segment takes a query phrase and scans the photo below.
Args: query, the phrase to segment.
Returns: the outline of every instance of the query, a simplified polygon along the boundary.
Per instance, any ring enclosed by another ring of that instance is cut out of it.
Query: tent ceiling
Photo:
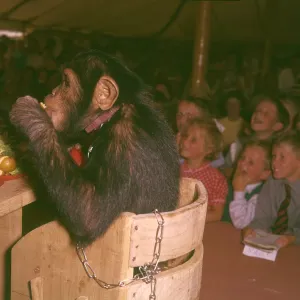
[[[0,0],[0,29],[24,29],[28,27],[81,30],[94,30],[106,34],[111,34],[117,36],[148,36],[160,30],[168,21],[181,1],[179,0],[81,0]],[[213,40],[219,40],[252,41],[265,40],[268,36],[277,42],[300,42],[300,36],[297,30],[300,26],[300,0],[273,0],[274,6],[266,10],[266,0],[251,0],[229,1],[213,1],[212,26]],[[185,5],[176,20],[165,33],[164,37],[183,39],[193,39],[199,2],[189,0]]]

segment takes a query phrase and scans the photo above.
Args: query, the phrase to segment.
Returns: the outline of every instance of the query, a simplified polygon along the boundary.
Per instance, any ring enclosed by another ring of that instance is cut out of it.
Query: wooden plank
[[[8,251],[13,245],[22,236],[22,207],[34,201],[35,199],[33,193],[24,180],[25,179],[18,179],[5,182],[0,188],[0,300],[8,298],[4,295],[5,291],[3,290],[9,288],[9,284],[7,284],[7,280],[9,280],[9,267]]]
[[[190,204],[196,200],[202,203],[207,201],[207,193],[206,189],[203,184],[203,183],[195,179],[189,178],[181,178],[180,183],[179,199],[178,204],[178,208],[180,208]]]
[[[12,249],[12,275],[11,300],[17,300],[30,299],[30,292],[28,286],[28,282],[37,277],[43,278],[43,290],[42,296],[44,300],[63,299],[76,299],[84,296],[91,300],[102,299],[125,299],[126,289],[120,289],[107,290],[99,287],[97,283],[88,277],[76,253],[75,246],[71,241],[68,232],[57,222],[51,222],[32,231],[20,240]],[[133,274],[133,269],[128,267],[128,263],[131,222],[133,213],[124,213],[113,223],[105,234],[86,249],[86,254],[89,262],[92,268],[100,279],[110,283],[118,283],[118,281],[128,278],[132,278]]]
[[[178,210],[162,214],[165,222],[163,236],[160,261],[172,260],[188,253],[200,245],[202,241],[207,209],[207,191],[202,183],[193,179],[183,178],[180,183],[179,206]],[[152,261],[157,227],[157,220],[154,214],[148,214],[138,215],[134,216],[131,231],[130,256],[129,266],[133,267],[140,266]]]
[[[188,253],[201,244],[204,230],[206,216],[207,202],[203,203],[196,202],[188,206],[180,209],[174,212],[166,213],[162,214],[165,222],[161,247],[160,261],[164,261],[176,258]],[[157,222],[156,217],[152,214],[145,215],[138,215],[134,217],[131,234],[130,255],[130,261],[129,263],[131,267],[136,267],[152,261],[157,227]]]
[[[162,272],[157,275],[156,294],[157,299],[164,300],[176,299],[177,300],[200,300],[199,295],[201,286],[202,276],[203,254],[203,245],[201,244],[195,251],[191,259],[185,263],[175,268]],[[138,282],[129,286],[128,289],[127,299],[148,300],[151,289],[151,284],[147,284]]]
[[[5,291],[5,288],[9,290],[9,275],[10,265],[9,267],[10,260],[8,254],[8,249],[21,237],[22,233],[22,209],[18,209],[5,216],[0,217],[0,300],[8,299],[4,296],[10,291]]]
[[[31,289],[32,300],[43,300],[43,279],[40,277],[36,277],[30,281],[30,285]]]
[[[35,201],[35,198],[33,192],[27,184],[24,179],[15,179],[17,180],[6,181],[0,188],[0,217],[4,216],[26,205]]]

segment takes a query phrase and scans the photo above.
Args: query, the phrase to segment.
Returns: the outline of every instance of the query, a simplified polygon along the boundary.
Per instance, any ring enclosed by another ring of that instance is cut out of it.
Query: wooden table
[[[244,246],[240,242],[240,231],[235,229],[232,225],[219,222],[207,224],[204,233],[204,261],[201,294],[200,300],[272,300],[281,299],[296,300],[300,299],[300,246],[293,245],[286,248],[280,249],[275,262],[244,256],[242,252]]]
[[[5,257],[6,259],[7,251],[21,236],[22,234],[22,207],[34,201],[35,199],[33,193],[29,187],[28,187],[23,179],[15,179],[17,180],[8,181],[3,184],[0,188],[0,300],[4,300],[5,280],[5,270],[9,270],[10,266],[6,266]]]

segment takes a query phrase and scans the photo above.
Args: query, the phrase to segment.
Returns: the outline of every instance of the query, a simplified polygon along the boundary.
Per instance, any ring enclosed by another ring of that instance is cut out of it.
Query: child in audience
[[[181,166],[181,176],[197,179],[203,182],[208,194],[208,201],[207,222],[214,221],[218,221],[221,219],[228,190],[227,182],[225,177],[221,172],[210,165],[210,163],[220,152],[222,148],[222,136],[216,125],[213,121],[205,121],[198,118],[193,118],[187,123],[181,133],[180,146],[180,155],[186,159]]]
[[[265,180],[271,175],[271,162],[270,164],[271,156],[271,143],[264,141],[258,141],[256,142],[251,142],[245,145],[244,149],[239,158],[232,183],[233,191],[233,201],[229,203],[229,210],[232,223],[237,228],[242,229],[247,226],[253,220],[258,196]]]
[[[187,99],[183,99],[179,101],[177,114],[176,115],[176,123],[178,131],[176,138],[178,146],[180,144],[181,132],[187,122],[191,119],[196,117],[202,119],[211,120],[215,122],[220,132],[224,131],[224,128],[217,120],[213,118],[211,108],[208,100],[204,100],[200,98],[188,97]],[[224,158],[221,152],[220,152],[216,159],[210,163],[217,168],[224,164]]]
[[[219,123],[223,125],[225,129],[222,133],[224,141],[224,148],[226,148],[237,139],[239,133],[243,125],[243,118],[241,117],[241,113],[243,98],[242,94],[236,91],[231,91],[225,95],[224,101],[226,113],[226,117],[219,119]]]
[[[212,118],[211,109],[210,109],[208,101],[200,98],[190,97],[186,98],[188,99],[183,99],[179,101],[177,114],[176,115],[176,123],[178,131],[177,137],[178,143],[179,141],[179,136],[185,125],[189,120],[196,117],[199,118],[204,119],[208,119]]]
[[[256,235],[254,229],[260,229],[277,234],[281,235],[276,242],[281,248],[293,243],[300,244],[300,136],[298,132],[287,134],[275,140],[272,151],[272,166],[273,178],[270,177],[262,189],[258,199],[254,219],[244,231],[244,237]]]
[[[289,115],[287,111],[283,105],[278,99],[264,95],[260,95],[256,100],[256,106],[251,118],[250,126],[251,131],[250,134],[245,134],[244,136],[240,136],[238,140],[231,145],[230,150],[226,158],[226,167],[232,167],[236,161],[243,146],[247,141],[252,140],[271,140],[288,126],[289,122]]]

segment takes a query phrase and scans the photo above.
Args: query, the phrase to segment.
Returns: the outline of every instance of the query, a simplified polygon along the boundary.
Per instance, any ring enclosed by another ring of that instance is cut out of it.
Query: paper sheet
[[[243,254],[247,256],[259,258],[268,260],[273,261],[275,261],[277,256],[278,250],[266,251],[247,245],[245,245],[243,252]]]

